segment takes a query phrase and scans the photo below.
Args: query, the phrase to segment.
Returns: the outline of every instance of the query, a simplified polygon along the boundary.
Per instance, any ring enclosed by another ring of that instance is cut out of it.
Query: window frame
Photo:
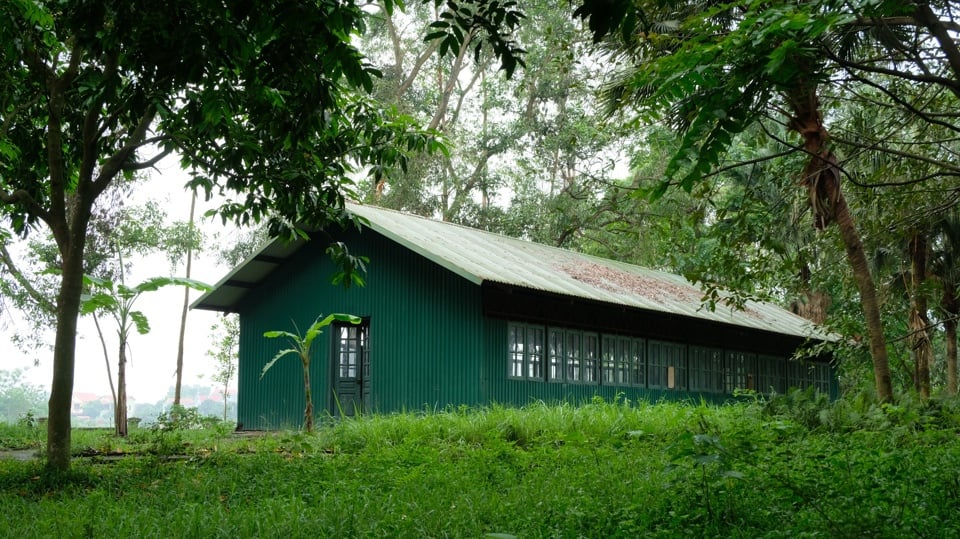
[[[725,353],[724,349],[690,345],[688,349],[688,385],[690,391],[705,393],[724,393],[725,387],[725,368],[724,359]]]
[[[688,345],[669,341],[649,340],[647,344],[647,366],[648,388],[662,389],[674,391],[688,391],[687,372],[688,355],[687,351]],[[663,355],[654,359],[654,354],[657,349],[663,350]],[[659,370],[656,377],[654,375],[654,370]],[[673,382],[671,386],[671,372]]]
[[[545,375],[544,368],[545,353],[544,338],[547,329],[543,326],[511,322],[508,322],[507,343],[507,378],[511,380],[526,381],[542,381]],[[537,372],[536,366],[539,366],[539,372]]]
[[[696,345],[679,342],[584,330],[566,327],[507,321],[507,376],[508,380],[657,389],[661,390],[734,395],[739,390],[753,390],[764,394],[771,389],[780,393],[794,387],[804,389],[813,386],[817,391],[830,394],[833,372],[829,363],[797,360],[773,355],[760,355],[747,351]]]

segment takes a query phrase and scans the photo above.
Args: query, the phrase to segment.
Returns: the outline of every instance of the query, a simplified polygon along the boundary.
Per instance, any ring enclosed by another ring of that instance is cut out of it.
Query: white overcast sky
[[[135,307],[146,315],[152,330],[146,335],[135,334],[130,338],[131,356],[127,367],[128,395],[137,402],[155,402],[163,398],[174,384],[180,313],[183,297],[183,288],[169,287],[140,296]],[[140,205],[152,201],[161,205],[171,222],[188,219],[191,194],[183,188],[187,176],[179,168],[176,157],[167,157],[157,168],[134,196],[131,205]],[[104,355],[91,317],[81,317],[78,330],[74,393],[110,394]],[[219,313],[191,310],[188,315],[185,346],[183,385],[212,384],[210,379],[216,369],[206,352],[211,348],[210,328],[217,320]],[[11,344],[10,339],[19,320],[17,313],[3,313],[0,323],[0,369],[7,370],[18,368],[26,370],[28,380],[49,390],[52,374],[52,352],[46,347],[39,347],[27,354]],[[135,284],[151,277],[172,275],[183,276],[185,270],[182,264],[175,271],[161,252],[135,261],[127,283]],[[194,260],[192,278],[213,285],[231,269],[217,264],[213,251],[199,254]],[[116,330],[111,319],[101,319],[101,325],[108,340],[112,375],[116,383]],[[200,222],[209,239],[218,230],[223,236],[234,237],[235,228],[222,226],[219,220]],[[198,222],[211,206],[200,198],[197,208]],[[191,302],[199,296],[199,291],[191,291]],[[45,340],[51,344],[53,335],[51,330]],[[36,358],[40,365],[33,365]]]

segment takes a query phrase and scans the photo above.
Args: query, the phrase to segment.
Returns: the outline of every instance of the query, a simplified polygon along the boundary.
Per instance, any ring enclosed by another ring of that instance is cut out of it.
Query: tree
[[[91,292],[82,297],[81,314],[92,314],[97,311],[103,311],[109,313],[116,323],[118,340],[117,375],[117,390],[114,413],[115,417],[115,431],[118,436],[127,436],[126,369],[127,353],[131,331],[135,329],[139,334],[147,334],[150,330],[149,322],[143,313],[134,309],[137,299],[144,293],[158,290],[163,287],[172,285],[189,287],[197,290],[206,291],[212,289],[208,285],[190,279],[171,277],[158,277],[146,280],[132,287],[124,285],[122,276],[118,282],[86,276],[85,280]]]
[[[239,342],[239,321],[238,316],[227,314],[221,320],[210,327],[210,334],[216,336],[213,348],[207,351],[207,355],[215,360],[217,369],[212,377],[213,381],[221,384],[220,391],[223,402],[223,421],[227,420],[229,390],[230,384],[237,372],[237,350]]]
[[[575,14],[587,20],[596,38],[616,37],[623,58],[629,67],[607,95],[614,109],[636,108],[645,119],[664,117],[681,133],[681,145],[666,167],[667,178],[655,195],[675,184],[688,190],[715,169],[736,136],[750,126],[780,123],[800,137],[799,145],[781,138],[782,145],[806,156],[806,163],[797,176],[807,192],[817,228],[837,224],[857,286],[868,332],[877,396],[884,402],[893,398],[886,342],[874,285],[861,239],[840,186],[842,179],[851,177],[838,157],[829,136],[823,98],[833,94],[836,81],[855,81],[854,95],[867,86],[880,92],[885,105],[907,111],[931,125],[938,124],[956,133],[956,127],[950,124],[950,108],[941,109],[942,101],[925,100],[934,107],[922,111],[911,93],[944,91],[960,96],[960,50],[949,36],[950,19],[941,20],[928,3],[858,2],[819,1],[798,3],[782,2],[767,3],[737,2],[715,6],[692,3],[677,4],[671,9],[657,2],[612,2],[587,0],[581,3]],[[897,146],[903,139],[891,131],[876,145],[904,160],[927,161],[926,157]],[[957,168],[947,159],[936,159],[937,175],[957,175]]]
[[[132,3],[121,0],[11,0],[0,4],[0,206],[15,233],[23,235],[42,223],[55,237],[61,270],[56,302],[56,321],[46,460],[52,469],[67,469],[70,461],[70,404],[73,385],[76,328],[83,286],[83,261],[93,205],[109,186],[175,153],[192,175],[190,186],[209,195],[216,191],[227,197],[218,214],[243,224],[268,219],[272,234],[297,234],[294,224],[315,227],[343,219],[343,199],[352,193],[350,173],[368,164],[403,165],[405,151],[436,149],[437,143],[405,118],[387,114],[364,95],[378,73],[351,44],[351,36],[364,30],[364,10],[353,1],[315,0],[309,2],[177,0],[159,3]],[[489,45],[505,57],[516,50],[502,26],[516,21],[494,16],[510,11],[498,2],[453,12],[456,2],[444,8],[446,26],[438,35],[446,49],[460,49],[456,37],[479,26]],[[505,64],[509,72],[517,61]]]
[[[41,388],[29,382],[24,379],[24,371],[20,369],[10,370],[0,370],[0,422],[12,424],[29,414],[36,416],[41,415],[46,397],[46,392]]]
[[[191,279],[192,265],[195,252],[199,250],[203,241],[203,235],[195,225],[195,216],[197,196],[194,192],[191,197],[188,220],[184,222],[178,222],[169,230],[164,242],[167,256],[173,266],[182,258],[185,258],[184,278]],[[182,385],[184,346],[189,306],[190,287],[185,286],[180,316],[180,327],[178,335],[176,363],[176,373],[174,405],[180,405],[180,389]]]
[[[291,347],[280,351],[264,366],[261,372],[261,379],[278,360],[288,355],[296,355],[302,363],[305,397],[304,426],[307,432],[312,432],[314,425],[314,412],[309,369],[311,362],[311,348],[314,341],[321,333],[324,328],[335,322],[342,322],[354,324],[360,324],[361,318],[351,315],[335,313],[323,318],[318,317],[302,336],[297,328],[296,333],[281,331],[268,331],[264,333],[264,337],[271,338],[287,338],[290,343]]]
[[[435,13],[425,6],[389,16],[382,11],[371,13],[370,30],[360,46],[384,66],[384,77],[374,83],[374,94],[436,129],[446,138],[448,153],[417,156],[406,171],[392,170],[382,181],[364,185],[365,200],[379,205],[516,235],[569,246],[576,236],[543,224],[568,202],[595,201],[594,191],[602,190],[616,167],[626,130],[600,124],[594,94],[606,65],[589,52],[589,34],[554,3],[541,1],[524,3],[524,24],[516,33],[516,40],[524,45],[525,68],[509,80],[496,76],[496,60],[488,54],[441,55],[438,41],[421,42],[421,31],[430,28]],[[464,36],[465,44],[478,43],[479,34]]]

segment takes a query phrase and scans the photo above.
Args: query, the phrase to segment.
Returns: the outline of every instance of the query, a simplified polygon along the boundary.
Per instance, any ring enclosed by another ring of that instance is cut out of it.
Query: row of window
[[[509,363],[508,376],[513,379],[555,382],[644,387],[716,393],[731,393],[737,389],[751,389],[763,392],[783,393],[789,388],[805,388],[811,386],[822,392],[830,392],[830,365],[818,363],[809,364],[784,358],[617,335],[593,333],[570,329],[510,323],[508,327]]]

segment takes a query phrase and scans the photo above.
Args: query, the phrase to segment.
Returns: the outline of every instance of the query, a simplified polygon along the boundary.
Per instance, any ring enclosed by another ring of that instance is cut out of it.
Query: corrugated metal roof
[[[487,281],[652,311],[661,312],[782,334],[821,339],[829,338],[812,323],[774,304],[748,300],[743,311],[719,305],[714,312],[702,307],[702,292],[681,276],[491,233],[471,228],[366,205],[347,204],[348,211],[367,220],[371,229],[478,285]],[[217,284],[215,288],[194,302],[193,308],[230,311],[250,287],[261,280],[277,265],[302,246],[304,242],[284,243],[275,241],[268,244]]]

